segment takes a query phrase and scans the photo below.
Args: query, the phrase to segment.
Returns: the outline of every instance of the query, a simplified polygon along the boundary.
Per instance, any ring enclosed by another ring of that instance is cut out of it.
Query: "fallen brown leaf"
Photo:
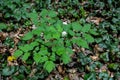
[[[77,69],[76,68],[72,68],[72,69],[67,70],[67,72],[72,73],[72,74],[77,72]]]
[[[57,67],[58,69],[58,71],[61,75],[63,71],[63,69],[61,65],[57,65],[59,66]]]
[[[99,72],[106,72],[108,70],[107,65],[103,65],[99,70]]]
[[[86,21],[88,22],[92,22],[97,25],[101,24],[99,23],[101,22],[105,19],[101,18],[90,16],[92,17],[87,17]]]
[[[99,60],[99,54],[97,54],[93,56],[90,56],[93,61]]]
[[[8,33],[0,32],[0,39],[1,41],[5,40],[8,35]]]
[[[3,45],[1,41],[0,42],[0,53],[5,53],[7,50],[6,46]]]
[[[77,73],[71,74],[73,73],[69,73],[68,76],[69,76],[69,80],[79,80],[79,77]]]
[[[94,53],[104,52],[104,49],[99,47],[100,46],[96,44],[94,48]]]

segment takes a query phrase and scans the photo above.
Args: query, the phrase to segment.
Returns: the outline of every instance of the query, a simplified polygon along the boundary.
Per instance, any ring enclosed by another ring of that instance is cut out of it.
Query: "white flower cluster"
[[[68,24],[66,20],[65,22],[62,23],[65,25],[67,25]]]
[[[67,32],[65,31],[62,32],[62,37],[63,37],[67,36]]]
[[[32,29],[36,29],[37,27],[34,25],[32,25]]]

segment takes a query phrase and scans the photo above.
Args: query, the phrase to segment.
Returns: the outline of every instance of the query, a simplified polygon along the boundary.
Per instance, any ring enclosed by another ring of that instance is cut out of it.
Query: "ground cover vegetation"
[[[120,21],[120,0],[30,0],[0,0],[0,58],[0,80],[23,80],[21,79],[30,80],[119,80],[120,78]]]

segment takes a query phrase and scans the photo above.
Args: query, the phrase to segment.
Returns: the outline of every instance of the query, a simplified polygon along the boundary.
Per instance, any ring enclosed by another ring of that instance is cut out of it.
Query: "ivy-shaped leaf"
[[[3,23],[0,23],[0,30],[8,28],[7,27],[7,25]]]
[[[12,75],[15,71],[15,67],[13,66],[9,67],[11,66],[7,67],[5,67],[2,71],[2,75],[7,76],[8,76]]]

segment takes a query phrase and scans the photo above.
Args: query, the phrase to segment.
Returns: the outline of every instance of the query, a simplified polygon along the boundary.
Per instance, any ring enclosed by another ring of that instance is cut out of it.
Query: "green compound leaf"
[[[48,11],[45,9],[44,8],[40,14],[42,17],[46,17],[48,15]]]
[[[90,35],[88,34],[84,34],[84,36],[88,43],[89,42],[91,42],[89,43],[94,42],[94,38]]]
[[[28,15],[32,21],[33,23],[33,24],[37,25],[39,20],[38,19],[38,13],[34,11]]]
[[[90,24],[85,24],[83,28],[82,27],[82,32],[88,32],[90,30],[91,26]]]
[[[56,51],[57,49],[56,54],[60,56],[61,55],[65,53],[65,49],[66,48],[62,47],[58,46],[60,47],[56,47]]]
[[[35,41],[29,44],[31,45],[28,46],[34,47],[32,49],[40,44],[36,41]]]
[[[19,46],[19,50],[20,49],[25,52],[27,52],[31,50],[33,50],[34,46],[35,45],[32,46],[27,44],[23,46]]]
[[[37,65],[39,63],[41,55],[37,53],[35,53],[33,58]]]
[[[29,58],[30,54],[31,53],[26,53],[22,56],[22,60],[25,61]]]
[[[44,28],[42,27],[37,27],[36,29],[32,30],[32,34],[39,36],[41,35],[41,34],[44,30]]]
[[[21,50],[16,50],[14,54],[12,55],[15,56],[17,58],[21,56],[23,53]]]
[[[78,22],[73,22],[72,25],[72,29],[75,31],[81,31],[82,27]]]
[[[55,64],[51,61],[46,61],[44,65],[44,69],[48,71],[49,73],[55,68]]]
[[[90,34],[97,35],[99,34],[93,29],[91,29],[89,30]]]
[[[61,59],[65,65],[66,64],[69,63],[71,60],[70,55],[65,53],[63,55],[62,53]]]
[[[42,56],[44,57],[40,57],[40,61],[38,62],[42,63],[48,61],[48,57],[46,56]]]
[[[57,15],[55,11],[50,10],[48,16],[52,17],[56,17]]]
[[[53,34],[52,37],[56,39],[59,39],[60,37],[60,33],[57,32]]]
[[[52,54],[49,59],[52,61],[55,61],[56,58],[55,53],[52,53]]]
[[[78,38],[78,42],[77,40],[78,45],[85,48],[89,48],[87,41],[84,40],[80,38]]]
[[[75,32],[71,30],[69,30],[68,33],[72,36],[76,35],[75,34]]]
[[[60,22],[59,24],[57,23],[55,28],[56,28],[59,33],[61,33],[63,31],[63,27],[62,29]]]
[[[85,48],[89,48],[87,41],[79,37],[80,38],[73,38],[72,41],[73,44],[77,44],[77,45]]]
[[[22,39],[25,40],[30,40],[33,36],[32,32],[27,32],[29,33],[26,33]]]

